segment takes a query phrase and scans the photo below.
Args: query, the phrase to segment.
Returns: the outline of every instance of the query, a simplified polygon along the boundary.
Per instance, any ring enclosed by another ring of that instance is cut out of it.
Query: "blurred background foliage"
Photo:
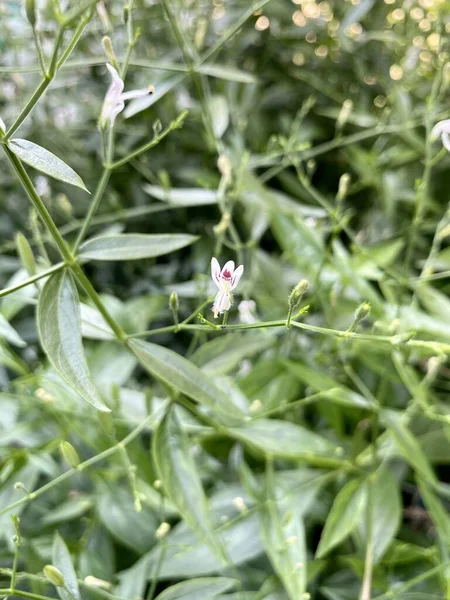
[[[173,325],[168,295],[178,293],[180,322],[198,309],[214,291],[208,270],[212,255],[246,266],[229,319],[231,323],[286,319],[290,289],[304,278],[310,285],[300,320],[308,329],[278,327],[239,331],[186,330],[155,333],[150,339],[179,353],[203,371],[250,419],[247,427],[225,427],[207,410],[188,411],[182,402],[167,414],[170,387],[149,376],[126,348],[111,341],[98,312],[82,294],[82,331],[91,374],[113,416],[96,413],[49,367],[38,340],[34,314],[41,282],[0,298],[0,349],[0,587],[8,588],[14,552],[12,514],[21,515],[18,587],[34,595],[57,595],[41,571],[50,562],[75,581],[74,598],[211,598],[261,600],[449,599],[450,595],[449,375],[450,311],[448,276],[450,272],[449,157],[429,135],[434,123],[448,117],[450,2],[435,0],[274,0],[260,3],[238,0],[135,0],[132,15],[136,39],[126,80],[126,90],[153,84],[154,95],[131,101],[117,120],[116,159],[126,155],[188,110],[183,127],[170,132],[156,147],[114,170],[89,233],[189,233],[200,237],[194,245],[155,260],[86,263],[85,270],[115,320],[131,335]],[[66,161],[93,191],[102,174],[101,143],[97,123],[108,82],[102,38],[109,35],[119,62],[128,49],[121,0],[99,1],[73,53],[18,132]],[[55,247],[1,153],[0,285],[5,289],[28,277],[17,251],[17,232],[29,240],[40,271],[59,261]],[[0,3],[0,116],[10,126],[41,80],[31,28],[18,0]],[[73,243],[93,197],[29,169],[33,182],[65,238]],[[56,33],[53,2],[39,0],[37,30],[46,56],[50,56]],[[218,549],[215,553],[202,522],[200,480],[207,495]],[[74,446],[81,460],[95,460],[78,473],[61,453],[62,440]],[[171,500],[184,489],[194,505],[184,509]],[[125,447],[116,444],[141,424],[141,428]],[[372,308],[355,320],[355,311],[363,301]],[[338,334],[349,329],[363,335],[346,339]],[[165,492],[173,473],[178,479],[171,494]],[[76,3],[61,2],[62,11],[72,10]],[[70,571],[67,544],[77,574]],[[211,320],[209,305],[201,311]],[[103,460],[94,459],[112,447]]]

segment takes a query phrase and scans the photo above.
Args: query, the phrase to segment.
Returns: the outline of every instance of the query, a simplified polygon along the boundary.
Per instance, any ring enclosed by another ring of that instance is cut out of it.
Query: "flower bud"
[[[58,587],[65,587],[65,580],[63,575],[57,568],[52,565],[46,565],[43,570],[45,577],[54,585]]]
[[[36,5],[35,0],[25,0],[25,11],[27,19],[32,27],[33,29],[36,25]]]
[[[369,315],[371,309],[371,305],[367,302],[364,302],[360,304],[355,313],[355,321],[360,322],[364,319]]]
[[[71,468],[75,468],[79,465],[80,461],[78,454],[75,449],[70,443],[66,441],[62,441],[60,445],[60,451],[63,457],[66,462]]]
[[[346,123],[353,109],[353,103],[351,99],[346,99],[343,104],[341,108],[340,112],[338,116],[336,125],[338,130],[341,130]]]
[[[28,274],[31,276],[35,275],[37,271],[34,255],[30,246],[27,240],[23,234],[20,231],[16,236],[16,244],[19,255],[22,263]]]
[[[177,312],[179,307],[178,295],[175,291],[171,293],[169,301],[169,306],[172,312],[176,313]]]
[[[170,524],[166,522],[162,522],[158,528],[157,529],[155,533],[156,538],[160,540],[164,538],[168,533],[170,530]]]
[[[112,44],[111,38],[108,36],[104,36],[102,39],[102,43],[105,54],[109,63],[119,72],[119,67],[117,59]]]
[[[308,290],[309,284],[307,280],[303,279],[294,287],[289,297],[288,301],[289,307],[293,310],[295,310],[301,302],[302,298]]]
[[[337,197],[338,202],[342,201],[347,195],[349,186],[351,179],[351,178],[350,174],[346,173],[345,173],[339,178],[339,183]]]

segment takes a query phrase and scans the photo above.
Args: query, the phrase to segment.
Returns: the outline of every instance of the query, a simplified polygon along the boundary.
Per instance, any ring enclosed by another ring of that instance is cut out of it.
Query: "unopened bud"
[[[242,497],[235,497],[232,501],[233,505],[236,507],[239,512],[243,514],[247,512],[249,510],[248,509]]]
[[[70,467],[75,468],[79,465],[80,461],[78,454],[75,449],[70,443],[66,441],[62,441],[60,445],[60,451],[63,457],[66,462]]]
[[[162,522],[158,528],[157,529],[155,533],[156,538],[161,540],[162,539],[167,535],[170,530],[170,524],[166,522]]]
[[[32,27],[33,28],[35,27],[36,23],[36,5],[35,0],[25,0],[25,10],[27,19]]]
[[[353,103],[351,99],[346,99],[343,104],[337,119],[336,125],[338,130],[342,129],[349,117],[353,109]]]
[[[219,172],[220,170],[221,175],[225,177],[228,182],[231,178],[232,174],[232,169],[230,160],[228,156],[224,154],[221,154],[218,159],[217,161],[217,165]]]
[[[19,537],[17,535],[13,535],[11,539],[11,541],[15,544],[17,544],[19,540]]]
[[[128,2],[126,2],[123,9],[123,16],[124,24],[127,24],[130,17],[130,6]]]
[[[175,291],[170,294],[169,305],[170,309],[175,313],[178,311],[179,305],[178,295]]]
[[[157,479],[153,482],[153,485],[156,490],[157,489],[161,489],[162,485],[162,484],[161,480]]]
[[[314,175],[316,171],[317,167],[317,162],[313,159],[311,159],[307,161],[306,166],[306,172],[309,179],[311,179]]]
[[[289,297],[288,301],[289,307],[293,310],[295,310],[301,302],[302,298],[308,290],[309,284],[307,280],[303,279],[294,287]]]
[[[57,206],[60,211],[66,216],[69,217],[72,215],[73,209],[69,199],[66,194],[62,193],[61,193],[57,195],[56,200]]]
[[[27,240],[23,234],[20,231],[16,236],[16,244],[19,256],[24,267],[29,275],[31,276],[35,275],[37,271],[36,264],[33,252]]]
[[[118,71],[119,69],[118,63],[112,44],[111,38],[108,36],[104,36],[102,39],[102,43],[105,54],[109,63]]]
[[[43,570],[45,577],[54,585],[58,587],[65,587],[65,580],[63,574],[57,568],[52,565],[46,565]]]
[[[347,195],[349,186],[351,179],[351,177],[349,173],[345,173],[339,178],[339,183],[337,197],[338,202],[342,201]]]
[[[355,312],[355,321],[360,322],[368,316],[371,310],[371,306],[368,302],[364,302],[359,305],[359,306]]]
[[[260,400],[259,399],[255,399],[250,405],[249,408],[249,412],[252,414],[256,413],[260,411],[262,407],[262,404]]]

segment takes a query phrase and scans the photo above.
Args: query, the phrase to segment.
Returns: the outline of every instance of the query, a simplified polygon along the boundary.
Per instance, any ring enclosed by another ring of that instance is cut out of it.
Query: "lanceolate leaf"
[[[9,143],[9,147],[14,154],[19,157],[22,161],[41,172],[53,178],[78,187],[88,191],[81,177],[69,166],[56,156],[44,148],[32,142],[22,139],[14,139]]]
[[[335,498],[324,527],[316,554],[317,559],[323,557],[334,547],[342,541],[358,526],[366,505],[367,491],[365,480],[359,479],[353,479],[346,484],[339,492]]]
[[[81,600],[76,573],[74,569],[69,551],[64,541],[56,531],[53,541],[52,556],[52,563],[63,575],[65,582],[66,589],[62,587],[57,587],[58,593],[61,599],[62,600]]]
[[[267,502],[261,509],[260,516],[262,538],[266,551],[275,571],[281,580],[291,600],[301,599],[306,591],[307,576],[306,569],[307,558],[305,533],[302,514],[298,509],[297,503],[294,498],[277,487],[274,477],[272,465],[269,466],[266,478]]]
[[[104,411],[109,411],[102,401],[97,390],[91,380],[89,370],[84,355],[81,337],[80,312],[78,293],[70,273],[63,270],[50,277],[40,294],[37,313],[38,328],[42,346],[52,365],[63,379],[86,400],[98,409]]]
[[[153,455],[157,470],[165,492],[176,507],[185,521],[212,549],[216,554],[223,555],[222,547],[213,530],[212,522],[207,502],[191,451],[190,443],[180,424],[173,408],[171,408],[159,425],[153,437]]]
[[[185,581],[171,586],[165,590],[158,596],[156,600],[200,600],[209,600],[217,596],[231,587],[236,584],[235,580],[223,577],[217,577],[213,578],[199,578]]]
[[[12,344],[22,347],[26,345],[25,341],[24,341],[16,331],[9,323],[4,316],[0,312],[0,338],[3,338]]]
[[[80,249],[80,256],[86,259],[110,261],[121,260],[132,260],[150,258],[159,256],[173,252],[193,243],[199,238],[186,234],[157,234],[153,235],[137,234],[121,234],[119,235],[111,235],[94,238],[84,243]]]
[[[154,376],[181,393],[214,410],[224,423],[235,424],[244,418],[244,415],[224,392],[217,388],[212,382],[207,375],[189,361],[171,350],[155,344],[131,339],[129,346],[143,366]]]

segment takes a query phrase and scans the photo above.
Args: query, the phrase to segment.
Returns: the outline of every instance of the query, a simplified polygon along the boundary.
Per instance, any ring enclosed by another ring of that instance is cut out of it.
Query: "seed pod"
[[[35,0],[25,0],[25,10],[27,19],[32,27],[33,29],[36,25],[36,5]]]
[[[57,568],[52,565],[46,565],[43,570],[45,577],[54,585],[58,587],[65,587],[65,580],[63,575]]]
[[[63,457],[66,462],[70,467],[75,468],[79,465],[80,461],[79,457],[74,447],[70,443],[66,441],[62,441],[60,445],[60,450]]]

